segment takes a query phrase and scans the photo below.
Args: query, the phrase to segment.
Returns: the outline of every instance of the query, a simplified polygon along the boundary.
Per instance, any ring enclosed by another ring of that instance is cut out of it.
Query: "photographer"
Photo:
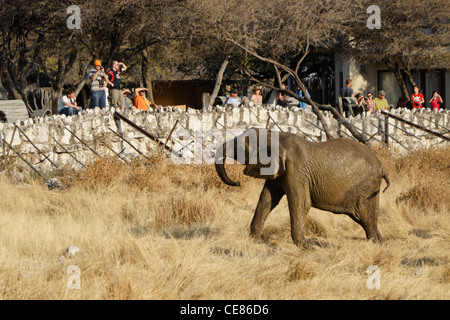
[[[98,107],[102,109],[106,108],[106,93],[104,87],[108,84],[113,85],[109,80],[104,71],[104,69],[101,64],[100,60],[95,60],[93,64],[93,68],[88,73],[88,77],[91,81],[91,107],[93,108]]]
[[[435,89],[432,93],[432,97],[429,101],[431,104],[431,109],[434,110],[438,110],[438,112],[440,108],[440,104],[443,103],[443,99],[442,98]]]

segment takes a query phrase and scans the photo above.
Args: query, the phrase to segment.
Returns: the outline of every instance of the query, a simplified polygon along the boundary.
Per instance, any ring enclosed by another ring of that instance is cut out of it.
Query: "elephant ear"
[[[284,174],[286,169],[286,150],[280,143],[278,132],[269,132],[265,138],[260,134],[257,148],[250,146],[247,143],[246,147],[250,154],[257,151],[257,163],[247,163],[243,174],[257,178],[270,179],[274,179]]]

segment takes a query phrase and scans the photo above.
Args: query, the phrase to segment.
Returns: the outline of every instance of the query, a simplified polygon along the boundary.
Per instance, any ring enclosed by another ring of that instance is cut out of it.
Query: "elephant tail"
[[[387,184],[388,185],[384,188],[383,193],[390,187],[391,183],[388,175],[384,172],[383,171],[383,175],[382,177],[385,181]]]

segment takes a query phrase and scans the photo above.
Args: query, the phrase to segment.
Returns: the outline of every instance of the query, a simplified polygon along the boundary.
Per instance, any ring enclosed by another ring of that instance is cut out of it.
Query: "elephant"
[[[215,167],[218,175],[225,184],[232,186],[240,186],[240,182],[233,181],[227,174],[224,161],[227,157],[245,165],[244,174],[265,180],[250,227],[250,234],[255,238],[261,237],[263,226],[269,214],[278,204],[284,195],[286,195],[289,209],[291,232],[291,237],[295,245],[308,248],[304,234],[305,219],[311,207],[337,214],[346,214],[363,228],[367,239],[376,242],[384,241],[377,227],[380,187],[383,178],[387,184],[383,192],[390,186],[390,180],[378,158],[365,146],[354,140],[343,138],[332,139],[324,142],[310,142],[296,134],[273,131],[265,129],[251,128],[235,138],[225,142],[217,149],[215,157]],[[271,149],[271,161],[270,166],[276,168],[268,173],[269,165],[267,158]]]

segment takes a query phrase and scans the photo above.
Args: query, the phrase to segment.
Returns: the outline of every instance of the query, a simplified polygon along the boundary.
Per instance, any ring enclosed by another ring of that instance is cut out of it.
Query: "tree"
[[[35,13],[24,9],[24,3],[20,1],[5,1],[0,8],[0,16],[1,72],[7,89],[11,97],[15,99],[23,99],[30,112],[30,108],[26,98],[26,89],[27,83],[26,78],[29,72],[34,66],[33,59],[36,54],[36,50],[32,50],[33,44],[37,43],[38,37],[33,34],[33,30],[39,22],[38,17]]]
[[[187,38],[183,26],[188,15],[184,5],[186,1],[151,0],[147,1],[137,0],[117,1],[95,0],[82,0],[77,3],[81,13],[81,29],[69,29],[67,25],[69,1],[55,1],[45,0],[37,2],[4,0],[0,9],[0,67],[2,79],[10,97],[23,100],[31,113],[32,111],[27,99],[27,93],[33,85],[28,81],[31,75],[38,79],[43,75],[50,83],[53,94],[53,112],[56,112],[57,103],[66,84],[78,84],[77,95],[85,85],[87,70],[94,59],[100,59],[106,67],[114,60],[130,61],[129,75],[136,70],[147,87],[151,88],[151,72],[159,72],[158,67],[164,65],[164,69],[175,69],[182,59],[183,53],[181,41]]]
[[[32,110],[27,98],[28,82],[28,77],[34,73],[39,80],[39,75],[42,71],[49,80],[53,90],[53,112],[55,112],[58,98],[70,72],[77,59],[79,52],[76,47],[72,47],[66,40],[70,35],[66,22],[66,8],[62,3],[53,1],[38,2],[18,1],[4,1],[0,11],[0,18],[2,22],[0,27],[1,64],[2,76],[12,97],[16,99],[21,98],[26,105],[30,114]]]
[[[83,2],[80,6],[83,16],[83,24],[82,31],[79,35],[79,40],[90,53],[92,58],[100,58],[109,66],[113,60],[121,60],[129,62],[130,67],[126,73],[139,73],[144,86],[149,90],[150,100],[153,102],[151,81],[159,75],[174,72],[183,59],[185,52],[183,42],[188,36],[187,30],[189,25],[187,20],[190,16],[186,6],[187,0],[152,0],[146,1],[138,0],[116,1],[112,2],[107,0],[93,0]],[[107,8],[101,11],[97,8]]]
[[[313,46],[325,48],[333,45],[334,33],[335,26],[345,23],[346,15],[342,13],[341,7],[347,1],[304,1],[292,0],[274,1],[270,0],[244,2],[237,0],[227,0],[225,1],[209,1],[210,5],[214,7],[216,11],[215,19],[210,27],[215,30],[216,36],[256,59],[272,66],[276,79],[270,84],[259,80],[244,66],[241,71],[252,80],[272,89],[285,92],[311,105],[320,122],[328,140],[333,138],[328,129],[320,110],[331,111],[351,132],[359,141],[366,141],[365,137],[361,134],[339,114],[334,107],[317,104],[308,97],[302,98],[291,90],[283,89],[281,75],[282,71],[289,74],[304,93],[306,89],[300,78],[302,64]]]

